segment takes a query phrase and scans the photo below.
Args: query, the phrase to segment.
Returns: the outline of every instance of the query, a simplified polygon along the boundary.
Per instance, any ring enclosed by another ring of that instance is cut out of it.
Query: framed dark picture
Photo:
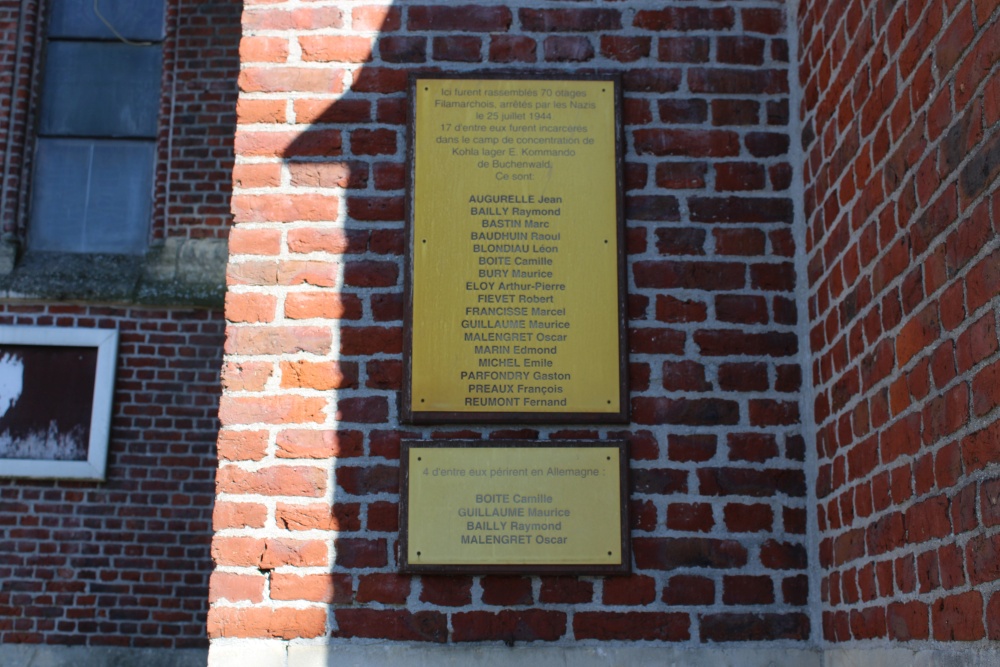
[[[7,477],[79,479],[100,481],[104,479],[107,458],[118,334],[116,330],[26,326],[0,326],[0,476]]]

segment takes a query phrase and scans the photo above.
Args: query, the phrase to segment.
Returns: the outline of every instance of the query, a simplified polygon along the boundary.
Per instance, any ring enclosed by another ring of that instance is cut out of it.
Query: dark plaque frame
[[[399,542],[399,569],[401,573],[426,575],[489,574],[568,575],[586,575],[603,576],[626,575],[631,573],[630,527],[628,508],[629,486],[629,448],[626,440],[591,440],[557,441],[517,440],[479,441],[460,440],[446,441],[403,440],[401,444],[400,463]],[[617,565],[572,564],[562,565],[518,564],[480,565],[419,565],[410,563],[408,559],[409,518],[409,459],[410,447],[424,448],[471,448],[486,449],[509,448],[565,448],[614,447],[618,448],[619,477],[620,537],[622,562]]]
[[[400,421],[412,424],[472,423],[495,424],[518,423],[616,424],[629,422],[629,392],[627,324],[627,295],[625,233],[623,155],[625,143],[622,116],[622,76],[617,73],[595,73],[577,75],[554,71],[541,71],[532,73],[493,70],[484,72],[410,74],[408,88],[407,156],[405,214],[406,253],[404,259],[404,303],[403,380]],[[552,81],[605,81],[613,83],[615,88],[614,104],[615,178],[617,229],[618,331],[619,357],[619,405],[617,412],[576,412],[464,411],[448,412],[415,410],[412,401],[413,254],[415,241],[413,231],[416,111],[415,106],[416,82],[420,79],[513,80]]]

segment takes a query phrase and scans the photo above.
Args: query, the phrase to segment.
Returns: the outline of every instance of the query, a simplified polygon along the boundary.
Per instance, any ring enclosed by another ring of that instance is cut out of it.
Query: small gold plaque
[[[494,444],[405,442],[403,450],[401,570],[409,572],[564,572],[612,574],[629,571],[624,492],[625,443],[602,441],[563,444],[528,442]]]

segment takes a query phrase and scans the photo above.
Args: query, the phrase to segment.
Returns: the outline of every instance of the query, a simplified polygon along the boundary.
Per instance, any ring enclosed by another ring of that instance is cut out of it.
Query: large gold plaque
[[[624,368],[623,271],[619,157],[618,93],[616,80],[427,78],[414,79],[407,384],[403,410],[404,420],[417,422],[472,421],[572,421],[609,422],[626,420],[627,405]]]
[[[599,443],[556,444],[528,442],[509,444],[404,442],[403,454],[401,570],[405,571],[526,572],[564,571],[611,574],[629,571],[624,495],[625,444],[603,441]]]

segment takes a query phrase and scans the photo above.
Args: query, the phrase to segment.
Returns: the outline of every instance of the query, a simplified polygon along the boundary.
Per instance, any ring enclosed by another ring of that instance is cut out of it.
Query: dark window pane
[[[102,136],[119,137],[156,137],[160,96],[161,64],[161,46],[139,47],[107,42],[57,42],[49,42],[45,70],[40,133],[46,135]]]
[[[163,0],[98,0],[98,11],[126,40],[159,41],[164,38],[164,11]],[[80,38],[117,39],[114,34],[96,13],[94,0],[52,0],[49,28],[49,36],[57,38]]]
[[[152,195],[152,175],[155,151],[155,142],[75,139],[43,139],[38,140],[28,247],[36,250],[76,252],[138,254],[146,250]]]

